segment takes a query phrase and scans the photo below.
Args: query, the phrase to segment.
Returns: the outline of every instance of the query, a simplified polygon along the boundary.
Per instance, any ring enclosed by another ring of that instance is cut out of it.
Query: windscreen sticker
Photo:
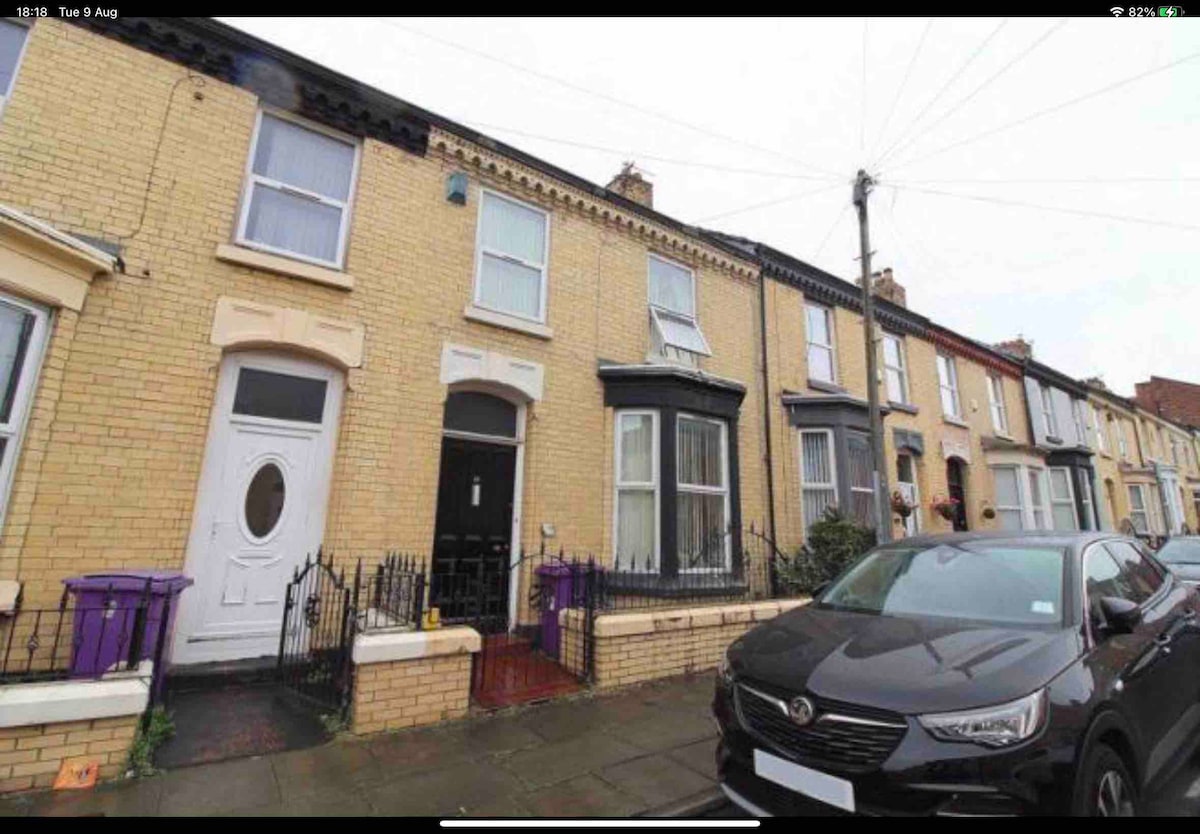
[[[1053,602],[1047,601],[1036,600],[1031,603],[1031,612],[1037,614],[1054,615],[1055,609]]]

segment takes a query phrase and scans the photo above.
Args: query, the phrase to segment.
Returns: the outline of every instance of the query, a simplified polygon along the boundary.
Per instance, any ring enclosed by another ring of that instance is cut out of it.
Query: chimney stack
[[[879,272],[873,272],[872,277],[872,291],[874,295],[898,306],[906,308],[906,292],[903,286],[894,280],[892,267],[888,267]],[[860,287],[862,282],[860,277],[857,283]]]
[[[642,174],[636,170],[633,162],[626,162],[619,173],[612,179],[606,187],[609,190],[648,208],[653,208],[653,184],[643,178]]]
[[[1018,335],[1016,339],[999,343],[995,346],[998,350],[1023,359],[1031,359],[1033,355],[1033,347],[1032,343],[1024,339],[1022,335]]]

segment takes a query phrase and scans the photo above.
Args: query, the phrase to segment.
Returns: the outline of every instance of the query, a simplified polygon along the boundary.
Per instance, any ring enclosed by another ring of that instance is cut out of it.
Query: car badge
[[[811,700],[803,696],[799,696],[792,699],[788,704],[788,713],[793,722],[800,726],[805,726],[812,722],[815,715],[815,708]]]

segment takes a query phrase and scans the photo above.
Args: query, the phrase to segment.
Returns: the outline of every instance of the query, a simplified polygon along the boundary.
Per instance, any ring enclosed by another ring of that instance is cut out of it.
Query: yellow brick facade
[[[424,725],[464,717],[468,711],[472,662],[471,653],[452,654],[355,666],[351,731],[360,735]]]
[[[232,241],[258,103],[252,93],[77,27],[50,20],[33,25],[17,85],[0,121],[0,200],[62,230],[121,242],[125,270],[92,284],[81,314],[57,311],[0,542],[0,576],[22,579],[28,606],[57,601],[65,575],[123,567],[181,568],[191,526],[222,350],[209,340],[219,298],[244,299],[362,325],[365,333],[363,362],[348,371],[324,534],[324,544],[342,559],[397,549],[428,554],[433,537],[445,385],[438,378],[442,352],[448,342],[496,352],[544,366],[544,397],[528,408],[521,540],[536,545],[543,522],[556,526],[554,545],[602,555],[612,546],[612,410],[604,408],[598,362],[644,363],[651,345],[647,309],[647,256],[654,251],[695,270],[698,319],[713,350],[702,369],[747,387],[738,434],[743,517],[761,520],[765,512],[756,267],[704,242],[639,217],[435,129],[424,157],[372,139],[363,140],[344,269],[355,281],[350,291],[217,259],[217,247]],[[550,340],[470,320],[463,313],[472,298],[479,188],[492,188],[550,211],[547,322]],[[445,200],[446,176],[461,169],[470,176],[466,207]]]
[[[116,777],[126,770],[129,750],[136,733],[139,717],[133,715],[118,717],[7,728],[0,728],[0,794],[51,786],[64,763],[72,764],[93,762],[99,765],[98,779],[105,780]]]

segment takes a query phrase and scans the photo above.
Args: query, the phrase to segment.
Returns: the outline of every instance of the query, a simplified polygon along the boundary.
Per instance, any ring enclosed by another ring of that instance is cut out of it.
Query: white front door
[[[316,362],[261,354],[228,354],[222,363],[188,551],[186,570],[196,584],[184,593],[172,655],[173,663],[220,661],[274,655],[278,650],[285,590],[295,568],[317,552],[323,533],[344,377],[340,371]]]

